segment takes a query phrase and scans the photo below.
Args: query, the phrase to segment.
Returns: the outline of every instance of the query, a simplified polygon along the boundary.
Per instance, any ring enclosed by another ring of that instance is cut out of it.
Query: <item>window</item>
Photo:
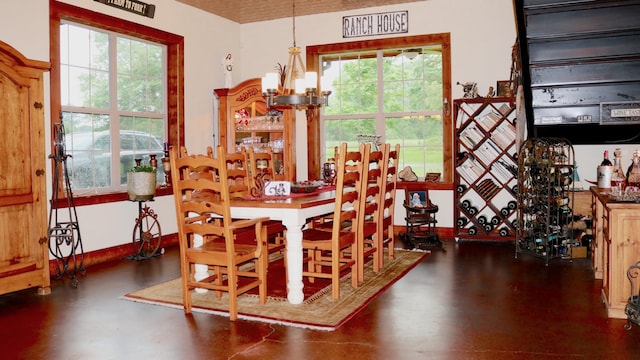
[[[332,92],[328,106],[323,108],[316,127],[319,136],[309,135],[310,139],[319,138],[319,164],[333,156],[335,146],[343,141],[355,147],[360,135],[376,135],[384,142],[401,145],[400,168],[410,165],[418,176],[423,176],[428,172],[442,173],[444,182],[452,182],[451,137],[452,132],[449,107],[450,89],[450,61],[448,33],[412,37],[316,46],[307,48],[308,69],[320,69],[324,90],[329,85]],[[311,113],[311,122],[315,121]],[[312,133],[315,126],[310,126]]]
[[[75,193],[109,191],[115,191],[126,185],[126,172],[135,165],[135,159],[141,159],[143,164],[148,164],[151,154],[161,158],[168,128],[165,108],[166,87],[164,70],[166,66],[166,46],[125,37],[118,34],[63,21],[60,27],[61,102],[63,123],[66,131],[66,150],[70,156],[67,161],[72,188]],[[162,171],[158,171],[158,184],[164,180]]]
[[[52,39],[51,54],[52,122],[62,121],[65,128],[65,150],[68,155],[67,164],[74,196],[122,193],[126,192],[126,172],[136,164],[134,159],[141,159],[146,165],[153,154],[159,159],[163,156],[165,145],[183,145],[182,86],[183,72],[182,65],[183,41],[182,37],[57,2],[53,2],[50,28]],[[165,181],[161,168],[158,172],[158,183]],[[110,201],[108,196],[98,202]]]

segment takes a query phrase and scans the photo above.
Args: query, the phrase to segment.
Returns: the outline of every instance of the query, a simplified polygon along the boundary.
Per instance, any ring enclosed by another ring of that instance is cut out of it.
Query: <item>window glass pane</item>
[[[385,121],[386,129],[386,142],[392,144],[401,143],[400,163],[399,167],[411,166],[415,173],[419,176],[423,176],[428,172],[443,172],[444,151],[442,118],[439,116],[410,116],[398,118],[389,118]]]
[[[120,110],[147,112],[159,112],[163,110],[162,89],[163,84],[162,80],[163,70],[162,60],[163,56],[163,47],[131,39],[119,38],[117,51],[118,65],[118,106]]]
[[[110,122],[107,115],[95,115],[84,113],[63,112],[63,121],[66,133],[65,139],[67,154],[71,155],[67,160],[67,165],[70,171],[70,176],[73,189],[85,189],[97,187],[106,187],[111,185],[111,137],[109,129]]]

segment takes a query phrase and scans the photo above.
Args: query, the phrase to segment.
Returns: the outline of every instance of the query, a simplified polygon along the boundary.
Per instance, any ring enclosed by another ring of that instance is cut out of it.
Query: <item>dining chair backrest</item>
[[[362,200],[359,204],[359,216],[362,220],[358,230],[357,241],[359,261],[358,267],[358,278],[359,282],[364,282],[364,266],[365,262],[369,257],[373,257],[373,271],[378,273],[380,266],[379,257],[377,253],[381,248],[378,236],[379,226],[379,213],[382,208],[382,198],[384,183],[383,175],[385,166],[384,161],[388,147],[384,143],[379,149],[371,150],[365,158],[364,169],[361,184],[360,182]]]
[[[356,233],[359,227],[362,223],[362,217],[357,216],[359,215],[360,202],[364,200],[361,195],[362,188],[361,183],[363,175],[365,171],[365,164],[368,159],[370,148],[368,144],[361,144],[358,151],[347,151],[347,143],[342,143],[338,152],[336,175],[336,198],[332,232],[336,233],[342,231],[341,227],[346,222],[351,222],[350,231]]]
[[[395,238],[394,235],[394,216],[398,169],[400,146],[398,143],[392,149],[389,143],[385,145],[388,147],[387,155],[384,161],[385,166],[383,175],[384,183],[384,191],[382,203],[382,208],[379,214],[380,219],[379,224],[380,229],[378,234],[382,242],[382,247],[386,246],[389,259],[394,259]],[[384,257],[382,251],[379,255],[381,260],[380,265],[384,266]]]

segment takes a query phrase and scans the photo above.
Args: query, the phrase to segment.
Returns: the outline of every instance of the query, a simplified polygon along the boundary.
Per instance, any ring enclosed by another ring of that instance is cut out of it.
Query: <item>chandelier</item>
[[[289,48],[289,55],[286,67],[280,67],[280,73],[271,72],[266,74],[262,79],[262,91],[268,107],[274,106],[299,108],[304,109],[324,106],[328,105],[328,98],[332,91],[321,91],[318,85],[318,78],[316,72],[307,72],[301,58],[301,49],[296,46],[295,29],[295,0],[293,2],[293,14],[292,18],[293,22],[293,46]]]

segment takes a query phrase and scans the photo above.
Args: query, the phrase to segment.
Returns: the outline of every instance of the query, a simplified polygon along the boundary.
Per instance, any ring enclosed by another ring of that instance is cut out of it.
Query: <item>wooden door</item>
[[[0,143],[0,294],[38,286],[39,292],[45,294],[50,292],[50,287],[48,256],[48,234],[45,166],[44,119],[42,80],[42,73],[49,68],[50,64],[26,59],[9,45],[0,41],[0,133],[3,137]]]

